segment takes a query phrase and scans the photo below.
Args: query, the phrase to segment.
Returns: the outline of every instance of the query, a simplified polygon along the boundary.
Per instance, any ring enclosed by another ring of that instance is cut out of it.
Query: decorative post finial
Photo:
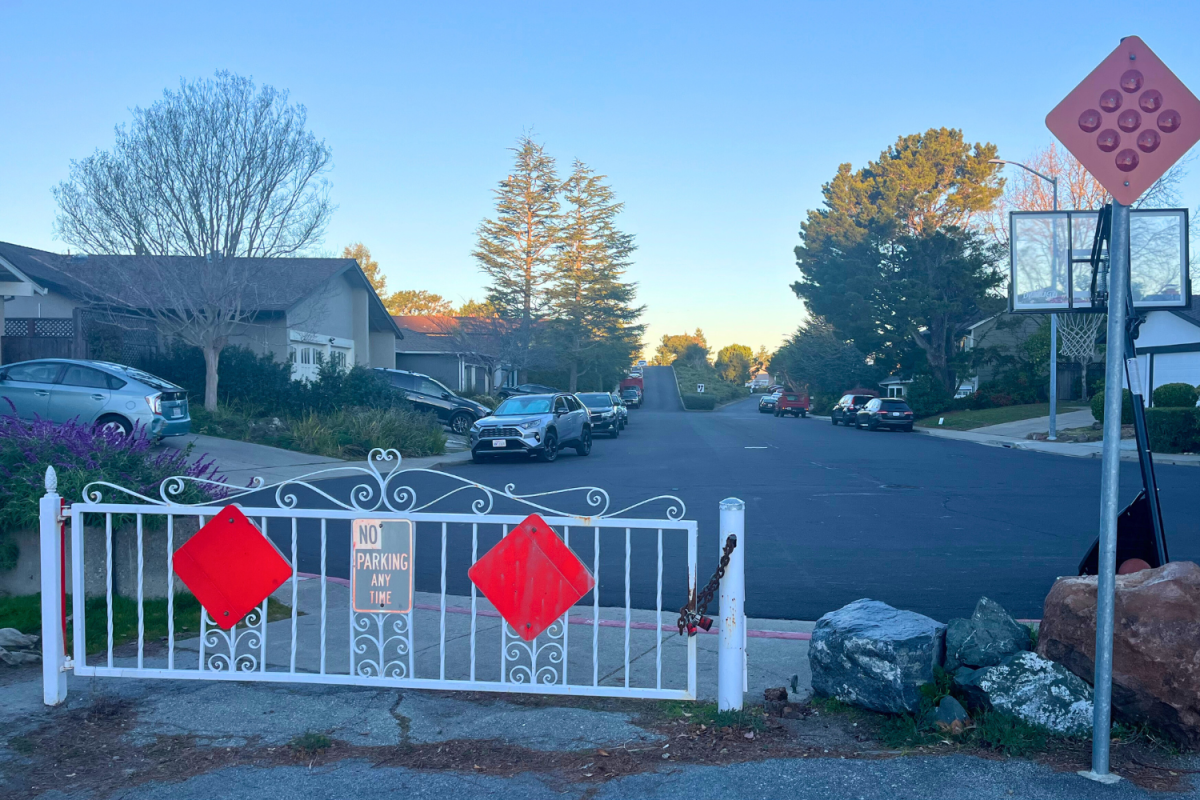
[[[57,493],[57,476],[53,466],[48,466],[46,471],[45,480],[45,488],[47,493]]]

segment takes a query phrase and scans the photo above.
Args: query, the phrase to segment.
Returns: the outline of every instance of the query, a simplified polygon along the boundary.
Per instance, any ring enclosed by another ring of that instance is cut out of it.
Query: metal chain
[[[717,569],[704,588],[690,599],[688,604],[681,608],[677,624],[681,636],[686,632],[691,636],[695,636],[698,627],[708,630],[712,624],[712,620],[706,616],[707,606],[711,602],[719,587],[719,582],[723,578],[731,556],[737,544],[737,534],[730,534],[726,540]]]

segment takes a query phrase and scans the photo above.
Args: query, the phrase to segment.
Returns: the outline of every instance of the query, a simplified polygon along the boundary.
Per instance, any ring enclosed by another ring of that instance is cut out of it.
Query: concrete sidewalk
[[[990,429],[1001,428],[1017,423],[1008,423],[1004,425],[990,426],[970,431],[960,431],[916,426],[915,432],[942,438],[973,442],[985,445],[1053,454],[1078,458],[1101,458],[1103,448],[1102,442],[1073,443],[1031,440],[1018,436],[984,432]],[[1158,465],[1200,466],[1200,455],[1153,453],[1154,462]],[[1122,460],[1137,461],[1137,443],[1131,439],[1122,439],[1120,447]],[[1060,415],[1060,428],[1062,417],[1068,415]]]
[[[193,461],[202,457],[214,459],[228,483],[247,486],[254,477],[261,477],[267,485],[304,476],[311,473],[340,467],[351,468],[367,468],[367,461],[350,461],[308,454],[247,442],[204,435],[192,434],[163,440],[162,447],[184,450],[189,444],[194,446],[191,457]],[[451,451],[456,442],[448,442],[446,454],[420,458],[404,458],[401,468],[409,469],[418,468],[433,469],[452,464],[464,463],[470,460],[470,450]],[[391,468],[391,461],[376,465],[384,472]]]
[[[1044,416],[972,429],[974,433],[1006,436],[1023,439],[1032,433],[1049,433],[1049,416]],[[1077,428],[1091,426],[1095,421],[1090,409],[1086,408],[1057,414],[1056,429],[1062,431],[1071,428]]]

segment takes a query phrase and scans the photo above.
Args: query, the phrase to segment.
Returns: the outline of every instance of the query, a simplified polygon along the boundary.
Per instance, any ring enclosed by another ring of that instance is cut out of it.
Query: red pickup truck
[[[627,377],[621,381],[619,388],[622,397],[625,401],[627,405],[640,406],[644,397],[644,385],[642,377]],[[636,399],[629,398],[625,392],[630,389],[634,389],[637,393]]]
[[[810,407],[810,399],[807,391],[786,390],[785,388],[778,398],[775,405],[774,416],[779,417],[790,414],[799,417],[807,417]]]

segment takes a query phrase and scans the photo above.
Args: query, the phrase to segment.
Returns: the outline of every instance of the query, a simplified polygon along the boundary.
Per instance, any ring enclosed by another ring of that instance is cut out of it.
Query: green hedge
[[[1153,405],[1158,407],[1171,408],[1178,408],[1195,407],[1197,399],[1197,388],[1185,383],[1168,383],[1156,388],[1153,393]]]
[[[717,403],[717,399],[715,395],[705,393],[703,394],[692,392],[681,394],[685,408],[692,410],[713,410]]]
[[[1155,406],[1146,410],[1146,420],[1151,451],[1165,453],[1200,452],[1200,410],[1193,406],[1177,408]]]
[[[1133,415],[1132,396],[1131,392],[1127,388],[1123,392],[1122,416],[1121,425],[1132,425],[1134,421]],[[1091,400],[1091,410],[1094,418],[1099,422],[1103,422],[1104,414],[1104,399],[1105,395],[1104,391],[1098,391]]]

